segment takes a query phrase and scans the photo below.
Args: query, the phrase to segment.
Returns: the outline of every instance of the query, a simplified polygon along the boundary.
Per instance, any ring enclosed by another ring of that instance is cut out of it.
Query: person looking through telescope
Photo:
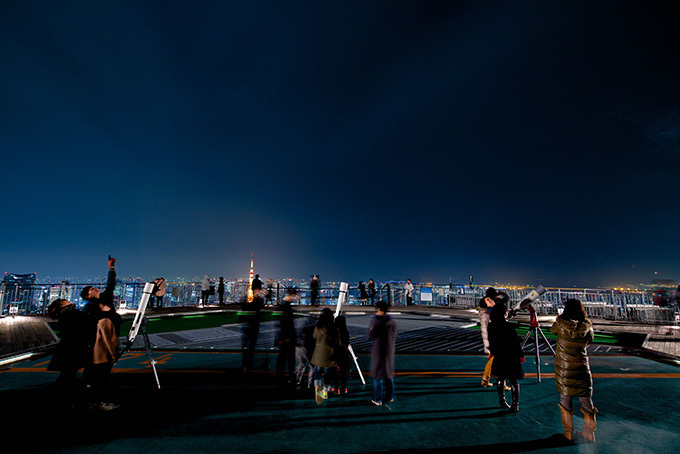
[[[488,328],[490,321],[491,312],[495,304],[494,298],[497,296],[498,292],[495,288],[489,287],[486,292],[485,297],[480,300],[478,309],[483,343],[484,353],[488,355],[488,360],[483,373],[481,384],[482,387],[489,387],[494,386],[488,381],[490,380],[493,357],[490,352],[489,347],[489,341]]]
[[[489,338],[490,344],[489,349],[494,358],[492,365],[492,374],[497,377],[497,390],[499,398],[499,406],[503,409],[507,409],[514,413],[519,412],[519,394],[520,388],[518,380],[524,378],[524,373],[522,365],[524,357],[515,328],[506,319],[508,311],[507,306],[510,297],[505,293],[500,291],[496,299],[496,303],[491,313],[489,328]],[[505,396],[504,384],[507,379],[511,387],[512,404],[508,405]]]
[[[563,436],[569,440],[573,440],[573,417],[572,397],[578,397],[584,417],[584,426],[581,435],[591,442],[595,442],[596,418],[597,411],[592,402],[593,382],[586,347],[593,341],[594,335],[591,321],[587,319],[583,305],[579,300],[571,299],[565,303],[564,312],[557,317],[550,331],[557,336],[557,342],[555,360],[555,376],[557,389],[560,395],[560,401],[559,405],[564,431]]]

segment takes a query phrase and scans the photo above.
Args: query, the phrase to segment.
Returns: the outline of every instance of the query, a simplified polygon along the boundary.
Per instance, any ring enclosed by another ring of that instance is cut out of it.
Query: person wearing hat
[[[494,299],[497,295],[497,290],[490,286],[486,291],[485,297],[481,299],[478,307],[484,352],[489,357],[483,373],[481,384],[482,387],[492,387],[493,385],[489,382],[493,360],[493,355],[491,355],[489,348],[488,328],[490,320],[490,315],[495,303]]]
[[[506,293],[500,292],[495,299],[495,305],[491,313],[489,328],[490,351],[494,358],[492,366],[492,374],[497,377],[497,389],[500,407],[514,413],[519,412],[519,401],[520,387],[518,380],[524,378],[524,371],[522,365],[524,361],[524,355],[514,326],[506,320],[508,309],[509,298]],[[512,398],[512,404],[508,405],[505,398],[505,390],[504,385],[507,379],[510,384]]]

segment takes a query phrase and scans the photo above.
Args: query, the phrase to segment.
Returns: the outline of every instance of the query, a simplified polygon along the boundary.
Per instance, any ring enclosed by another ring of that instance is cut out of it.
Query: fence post
[[[6,290],[6,282],[3,281],[0,285],[0,315],[1,317],[4,311],[4,302]]]

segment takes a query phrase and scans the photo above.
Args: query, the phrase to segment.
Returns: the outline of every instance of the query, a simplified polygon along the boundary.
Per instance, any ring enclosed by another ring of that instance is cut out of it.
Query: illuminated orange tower
[[[247,294],[247,299],[249,303],[253,301],[253,296],[252,285],[254,277],[254,273],[253,258],[254,254],[251,254],[251,260],[249,278],[249,282]]]

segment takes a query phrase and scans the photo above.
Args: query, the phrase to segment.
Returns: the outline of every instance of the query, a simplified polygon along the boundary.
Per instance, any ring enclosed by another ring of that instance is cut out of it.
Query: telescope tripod
[[[142,317],[139,329],[140,329],[144,341],[149,362],[153,371],[158,390],[161,388],[157,371],[156,366],[156,361],[153,357],[150,341],[146,329],[146,325],[148,321],[147,317]],[[128,341],[124,349],[120,353],[116,361],[131,348],[134,339]]]
[[[528,305],[528,309],[530,312],[531,317],[529,329],[522,342],[521,346],[522,350],[531,336],[533,336],[535,344],[536,354],[537,379],[540,384],[541,380],[540,359],[539,333],[551,351],[553,355],[555,355],[555,351],[538,324],[534,308],[530,305]]]

